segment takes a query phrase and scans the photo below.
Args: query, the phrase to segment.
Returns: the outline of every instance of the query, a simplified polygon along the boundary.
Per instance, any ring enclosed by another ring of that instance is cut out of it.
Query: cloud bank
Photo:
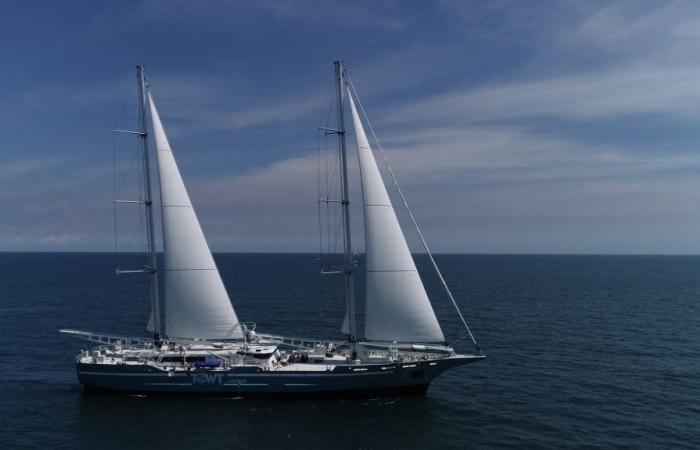
[[[120,9],[83,12],[84,28],[65,30],[55,48],[58,54],[70,47],[92,63],[92,76],[77,83],[68,67],[47,55],[45,63],[55,71],[53,78],[37,74],[31,84],[4,93],[0,116],[18,130],[0,167],[0,195],[11,214],[0,225],[2,250],[103,250],[111,248],[111,143],[108,133],[118,115],[121,127],[136,126],[132,107],[133,81],[126,75],[134,57],[148,60],[154,92],[184,177],[212,247],[220,251],[315,251],[318,244],[316,127],[323,124],[332,88],[332,59],[344,54],[355,84],[431,247],[438,252],[630,253],[697,253],[700,249],[694,230],[700,221],[697,177],[700,107],[698,31],[700,8],[695,2],[565,2],[534,7],[516,2],[356,3],[351,5],[290,2],[257,5],[223,1],[196,8],[190,3],[143,2],[137,16]],[[140,42],[124,41],[125,30],[140,29],[146,21],[155,25]],[[360,207],[354,213],[355,242],[362,248]],[[112,60],[101,68],[99,52],[111,47]],[[129,167],[129,152],[118,153],[119,167]],[[36,35],[26,45],[37,46],[49,37]],[[355,182],[352,200],[359,206],[359,191]]]

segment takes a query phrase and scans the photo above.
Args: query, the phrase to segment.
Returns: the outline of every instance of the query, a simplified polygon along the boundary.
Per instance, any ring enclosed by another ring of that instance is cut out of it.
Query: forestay
[[[192,205],[172,152],[152,97],[149,92],[149,102],[156,148],[160,184],[163,232],[165,307],[165,332],[167,336],[175,338],[229,339],[240,339],[243,334],[236,315],[213,258]]]
[[[415,265],[379,171],[351,94],[349,96],[359,157],[364,213],[366,253],[366,291],[365,314],[365,336],[367,340],[397,342],[444,342],[444,337]]]

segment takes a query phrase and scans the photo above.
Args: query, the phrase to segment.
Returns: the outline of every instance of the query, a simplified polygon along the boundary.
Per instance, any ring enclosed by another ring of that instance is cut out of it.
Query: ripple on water
[[[700,410],[695,401],[700,391],[700,301],[700,257],[494,256],[441,255],[437,258],[487,356],[484,361],[445,373],[434,382],[426,397],[307,401],[154,398],[146,396],[103,396],[84,393],[76,381],[72,362],[82,343],[57,334],[59,328],[81,328],[127,335],[140,335],[148,312],[145,284],[113,276],[112,255],[88,254],[0,254],[0,283],[3,287],[0,328],[4,344],[0,357],[4,393],[0,405],[0,448],[34,448],[50,441],[53,448],[101,449],[139,447],[180,448],[263,447],[292,448],[593,448],[695,448],[700,439]],[[223,255],[215,255],[239,316],[272,333],[333,336],[343,315],[342,302],[331,284],[319,286],[316,263],[307,255]],[[461,349],[469,349],[460,325],[429,271],[429,260],[416,257],[447,338]],[[274,280],[270,278],[269,267],[276,267]],[[362,292],[361,272],[357,291]]]

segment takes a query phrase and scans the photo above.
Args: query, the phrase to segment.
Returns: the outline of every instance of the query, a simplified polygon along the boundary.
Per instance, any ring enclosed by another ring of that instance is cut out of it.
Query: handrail
[[[345,342],[344,340],[332,341],[327,341],[316,339],[304,338],[288,337],[279,335],[263,334],[259,333],[257,336],[259,340],[258,343],[264,343],[266,339],[272,343],[282,343],[298,347],[311,348],[329,343],[338,343]]]
[[[118,341],[125,345],[143,344],[147,342],[147,339],[135,337],[128,337],[109,334],[101,334],[84,331],[68,329],[60,329],[59,333],[67,335],[92,342],[111,345],[116,343]]]

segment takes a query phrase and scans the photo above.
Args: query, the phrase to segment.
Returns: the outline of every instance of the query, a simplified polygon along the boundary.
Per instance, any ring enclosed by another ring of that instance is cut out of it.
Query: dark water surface
[[[73,361],[83,342],[57,334],[64,327],[128,335],[141,335],[148,309],[145,285],[139,276],[115,277],[112,254],[18,254],[0,253],[0,448],[72,448],[87,449],[134,448],[583,448],[700,448],[700,257],[617,256],[441,256],[437,259],[488,359],[453,370],[436,379],[425,397],[354,400],[283,401],[200,398],[159,398],[85,394],[76,380]],[[320,282],[312,255],[219,254],[216,258],[240,319],[257,322],[259,331],[306,336],[333,336],[343,314],[336,279]],[[449,303],[422,257],[417,259],[446,335],[458,347],[469,348]],[[125,269],[131,263],[126,255],[119,262]]]

